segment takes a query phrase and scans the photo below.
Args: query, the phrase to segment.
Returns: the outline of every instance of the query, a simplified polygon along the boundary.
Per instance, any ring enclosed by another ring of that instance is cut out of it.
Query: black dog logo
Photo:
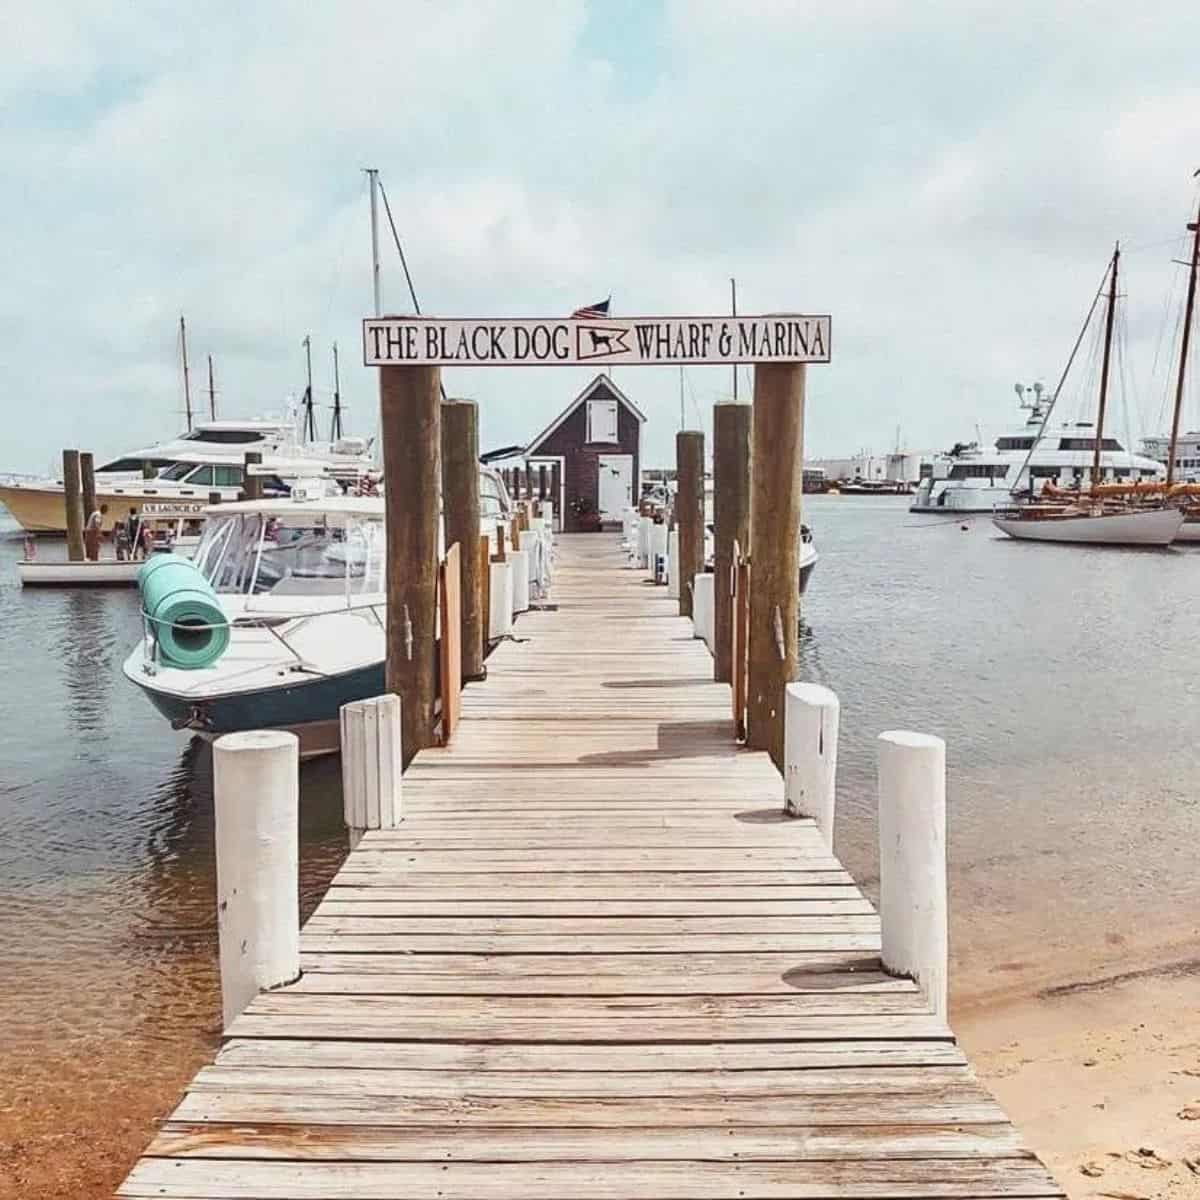
[[[613,353],[612,335],[599,333],[589,329],[588,334],[591,339],[592,353],[595,354],[602,348],[609,353]]]

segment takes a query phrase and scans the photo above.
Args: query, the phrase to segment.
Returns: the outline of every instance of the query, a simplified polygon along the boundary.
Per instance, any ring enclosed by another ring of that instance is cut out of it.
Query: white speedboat
[[[814,543],[811,529],[803,523],[801,529],[801,542],[799,556],[799,591],[803,596],[809,581],[810,577],[819,557]]]
[[[1047,483],[1066,489],[1091,477],[1097,432],[1092,422],[1079,422],[1041,431],[1049,400],[1039,383],[1031,389],[1016,385],[1022,408],[1030,413],[1023,427],[999,435],[990,451],[973,444],[956,446],[953,451],[934,460],[932,476],[922,479],[909,511],[948,514],[988,513],[1011,506],[1018,482],[1039,492]],[[1106,434],[1101,439],[1099,475],[1102,482],[1159,480],[1165,476],[1164,465],[1154,459],[1127,451],[1117,439]]]
[[[104,530],[150,503],[197,501],[206,504],[214,492],[224,501],[236,500],[244,486],[244,454],[249,451],[261,454],[264,495],[285,495],[288,491],[287,477],[317,477],[352,480],[370,468],[370,444],[364,439],[344,438],[332,443],[300,442],[294,416],[285,420],[209,421],[197,423],[192,430],[171,441],[134,450],[98,466],[95,473],[97,504],[106,506]],[[66,527],[62,479],[8,477],[0,482],[0,500],[26,532],[62,535]]]

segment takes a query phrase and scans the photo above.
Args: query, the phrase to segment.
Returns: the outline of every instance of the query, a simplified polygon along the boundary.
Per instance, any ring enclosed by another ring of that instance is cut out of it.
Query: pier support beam
[[[945,742],[938,737],[905,731],[887,731],[878,737],[878,810],[880,854],[880,910],[883,967],[888,972],[914,979],[924,987],[934,1011],[945,1018],[948,1007],[948,940],[945,785]]]
[[[838,697],[832,690],[816,684],[791,682],[786,688],[785,713],[785,808],[790,815],[813,818],[827,846],[832,850],[835,807],[835,795],[840,709]]]
[[[85,517],[82,508],[82,497],[80,467],[80,454],[78,450],[64,449],[62,453],[65,517],[68,557],[69,561],[84,561],[83,525]]]
[[[703,568],[704,532],[704,434],[699,431],[681,431],[676,434],[677,491],[675,503],[675,522],[678,529],[679,562],[670,564],[672,575],[678,570],[680,615],[691,617],[693,609],[692,580]]]
[[[81,452],[79,458],[83,518],[85,523],[98,508],[95,482],[94,457],[92,452]]]
[[[731,582],[733,544],[736,540],[744,555],[750,551],[750,490],[751,406],[737,403],[718,403],[713,406],[714,572],[715,580],[713,630],[714,654],[714,679],[720,682],[732,682],[732,622],[733,600]]]
[[[443,401],[441,414],[442,484],[446,547],[460,544],[462,682],[480,680],[484,675],[483,663],[484,639],[481,568],[480,556],[476,551],[480,527],[478,409],[475,402],[468,400]]]
[[[799,607],[798,565],[802,476],[802,440],[805,382],[804,364],[762,364],[755,366],[752,428],[750,612],[747,718],[747,740],[749,747],[768,751],[778,769],[784,770],[784,688],[795,679],[797,666]]]
[[[259,730],[225,735],[213,744],[213,765],[219,945],[223,1022],[226,1029],[260,991],[290,982],[299,976],[298,841],[298,739],[293,733]]]
[[[340,710],[340,739],[345,823],[348,829],[350,850],[354,849],[366,830],[395,828],[401,821],[401,783],[402,761],[401,700],[397,695],[387,694],[343,705]]]
[[[405,767],[419,750],[434,743],[434,720],[440,488],[441,426],[440,372],[437,367],[380,367],[381,432],[385,478],[387,550],[387,634],[386,689],[401,697],[402,750]]]
[[[255,451],[246,451],[244,455],[244,471],[242,492],[246,500],[260,500],[263,496],[263,484],[262,477],[251,473],[250,469],[252,465],[260,465],[262,461],[262,453]]]

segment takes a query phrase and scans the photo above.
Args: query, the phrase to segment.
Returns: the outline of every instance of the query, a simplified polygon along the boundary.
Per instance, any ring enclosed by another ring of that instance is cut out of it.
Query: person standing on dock
[[[125,522],[130,550],[130,558],[137,558],[140,551],[140,522],[137,508],[131,507]]]
[[[104,515],[107,511],[107,505],[102,505],[99,509],[95,510],[89,515],[84,532],[85,555],[88,561],[98,561],[99,557]]]

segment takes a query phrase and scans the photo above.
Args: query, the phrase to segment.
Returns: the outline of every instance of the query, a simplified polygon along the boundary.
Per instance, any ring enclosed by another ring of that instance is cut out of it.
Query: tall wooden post
[[[714,435],[713,473],[714,485],[714,679],[723,682],[732,682],[731,653],[733,598],[732,592],[733,546],[735,542],[745,550],[750,545],[750,449],[752,408],[748,405],[735,403],[717,403],[713,409]]]
[[[263,495],[262,477],[251,473],[250,466],[261,464],[262,460],[262,452],[248,451],[244,453],[244,468],[243,495],[248,500],[260,500]]]
[[[440,369],[434,367],[380,367],[381,433],[385,479],[387,551],[387,634],[386,689],[401,696],[402,744],[405,766],[421,748],[433,745],[435,684],[441,437]]]
[[[539,477],[538,499],[543,502],[547,497],[547,489],[548,485],[547,476],[547,465],[543,463],[538,466]]]
[[[95,483],[94,464],[94,457],[92,452],[81,452],[79,458],[82,502],[82,510],[85,523],[98,508]]]
[[[752,748],[767,750],[782,773],[784,766],[785,686],[795,679],[797,667],[799,607],[798,558],[799,554],[805,366],[801,364],[773,364],[755,366],[752,430],[750,612],[747,741]]]
[[[562,465],[558,460],[551,465],[551,500],[555,520],[559,529],[565,529],[563,514],[560,510],[564,506],[561,501],[561,475]]]
[[[64,449],[62,454],[65,516],[68,555],[69,561],[82,561],[84,557],[83,529],[84,517],[82,506],[80,467],[80,455],[78,450]]]
[[[478,551],[480,519],[478,444],[478,409],[475,402],[468,400],[448,400],[443,402],[441,412],[442,488],[446,548],[458,543],[460,547],[462,682],[483,677],[483,646],[485,631],[483,625],[480,558]]]
[[[678,563],[670,562],[670,571],[674,577],[678,571],[680,615],[691,617],[693,613],[693,577],[703,569],[704,531],[704,437],[701,431],[681,431],[676,434],[677,490],[675,505],[675,521],[678,532]]]

